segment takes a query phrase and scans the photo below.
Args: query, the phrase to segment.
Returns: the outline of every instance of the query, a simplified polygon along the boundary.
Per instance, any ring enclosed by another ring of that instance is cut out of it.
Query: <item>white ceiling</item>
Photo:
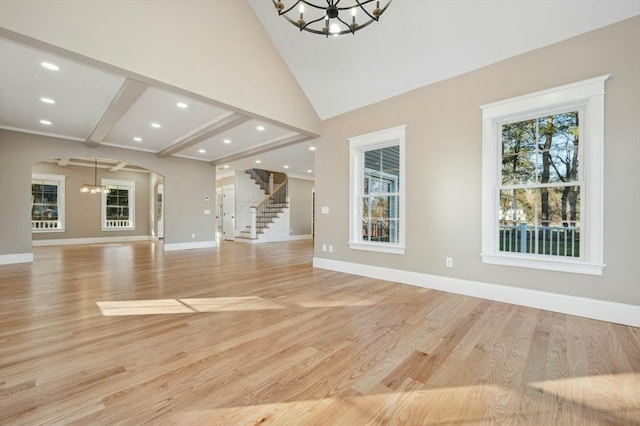
[[[219,107],[166,88],[153,87],[106,71],[0,37],[0,128],[24,132],[58,137],[86,143],[90,146],[106,145],[155,153],[161,156],[175,156],[213,163],[220,173],[255,167],[284,172],[294,176],[313,178],[314,153],[309,149],[313,143],[310,138],[280,126]],[[62,159],[61,163],[94,166],[78,159]],[[44,61],[59,66],[57,71],[49,70],[40,65]],[[54,100],[54,104],[41,102],[42,97]],[[178,108],[178,102],[186,103],[187,108]],[[101,159],[107,167],[112,167],[107,159]],[[160,124],[159,128],[151,127],[152,122]],[[39,120],[47,120],[52,124],[42,124]]]
[[[640,0],[394,0],[380,21],[356,33],[335,38],[301,32],[278,16],[271,0],[247,0],[321,118],[325,119],[488,64],[633,16],[640,14]],[[213,163],[221,174],[253,167],[287,172],[294,176],[313,178],[314,153],[309,149],[314,142],[306,136],[247,115],[222,108],[217,104],[165,87],[156,87],[130,79],[112,70],[107,71],[0,37],[0,128],[65,138],[96,146],[101,144],[151,152],[161,156],[177,156]],[[45,61],[59,65],[59,71],[50,71],[39,65]],[[55,104],[41,103],[42,96],[53,99]],[[187,103],[188,109],[177,108],[178,101]],[[52,125],[42,125],[39,120],[49,120]],[[160,123],[160,128],[152,128],[150,123]]]
[[[253,9],[322,120],[326,119],[471,70],[590,31],[603,26],[640,14],[640,0],[394,0],[379,21],[356,33],[334,38],[302,32],[279,16],[271,0],[248,0]],[[340,7],[356,3],[352,0],[342,0]],[[282,0],[288,8],[296,0]]]

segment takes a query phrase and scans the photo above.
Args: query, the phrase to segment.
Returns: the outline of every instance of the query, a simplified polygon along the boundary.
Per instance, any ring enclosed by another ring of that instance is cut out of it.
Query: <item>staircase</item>
[[[257,204],[251,207],[251,225],[240,231],[240,238],[254,240],[258,240],[270,230],[272,226],[285,212],[289,208],[288,199],[288,182],[287,175],[283,173],[257,169],[251,169],[245,171],[256,184],[260,186],[261,190],[265,193],[265,197]]]

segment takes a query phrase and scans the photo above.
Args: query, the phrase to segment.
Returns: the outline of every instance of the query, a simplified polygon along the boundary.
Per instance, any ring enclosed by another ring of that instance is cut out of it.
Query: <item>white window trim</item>
[[[32,233],[46,233],[65,232],[65,191],[66,175],[48,174],[32,174],[32,180],[43,180],[58,181],[58,219],[60,223],[60,228],[52,229],[32,229]]]
[[[403,125],[367,134],[348,138],[350,146],[350,198],[349,249],[363,250],[395,254],[404,254],[406,249],[405,242],[406,218],[405,211],[406,188],[405,169],[405,135],[406,125]],[[359,197],[363,183],[364,167],[364,152],[382,148],[399,145],[400,172],[399,170],[400,187],[398,192],[399,196],[399,239],[398,243],[370,242],[361,240],[362,218],[362,208]]]
[[[130,227],[105,227],[106,217],[106,199],[107,195],[103,192],[101,195],[101,226],[102,231],[110,231],[135,230],[135,189],[136,183],[134,182],[101,178],[101,185],[109,187],[110,185],[129,186],[129,207]]]
[[[601,275],[604,267],[603,258],[603,177],[604,135],[604,106],[605,82],[611,75],[604,75],[598,77],[481,106],[483,114],[482,239],[482,259],[483,263],[595,275]],[[580,259],[551,256],[500,252],[498,242],[498,194],[500,155],[498,135],[501,124],[506,121],[537,114],[544,114],[550,111],[568,108],[584,109],[584,118],[581,124],[582,171],[584,193],[581,197],[583,206],[582,217],[583,242]]]

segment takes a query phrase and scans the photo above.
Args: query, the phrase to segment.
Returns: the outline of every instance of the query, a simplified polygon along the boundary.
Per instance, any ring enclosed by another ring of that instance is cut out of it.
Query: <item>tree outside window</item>
[[[64,231],[64,188],[65,176],[57,175],[37,175],[32,175],[31,194],[31,215],[32,231],[37,232]]]

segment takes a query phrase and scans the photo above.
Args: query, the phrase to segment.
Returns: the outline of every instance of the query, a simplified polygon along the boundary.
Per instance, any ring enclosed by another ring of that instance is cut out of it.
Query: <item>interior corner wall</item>
[[[117,159],[154,171],[164,177],[165,201],[165,243],[194,243],[215,241],[216,219],[214,214],[205,215],[204,210],[215,210],[215,168],[205,162],[172,157],[161,158],[154,154],[105,146],[90,148],[83,143],[44,136],[0,130],[0,255],[32,253],[32,239],[30,210],[31,200],[30,191],[32,168],[34,164],[53,158],[90,157]]]
[[[640,305],[640,293],[638,285],[638,262],[640,258],[640,229],[635,218],[640,209],[640,51],[640,17],[636,17],[486,67],[442,82],[436,83],[323,122],[321,150],[316,151],[316,205],[330,207],[330,214],[316,216],[315,257],[520,288],[636,305]],[[482,116],[480,105],[611,73],[606,83],[604,169],[604,252],[606,267],[602,276],[594,276],[483,264],[480,257],[481,247]],[[352,250],[348,249],[349,205],[349,148],[347,138],[406,123],[406,254],[400,255]],[[334,253],[324,253],[319,249],[322,244],[333,244]],[[454,268],[445,268],[445,257],[454,257]]]
[[[53,46],[56,54],[82,55],[74,58],[100,65],[107,64],[129,72],[129,76],[144,80],[148,78],[217,101],[234,109],[258,115],[312,134],[319,133],[320,119],[247,2],[238,0],[194,1],[131,0],[125,1],[90,1],[58,0],[40,1],[2,0],[0,4],[0,35],[44,48]]]
[[[289,177],[288,182],[289,182],[290,214],[290,235],[295,236],[312,234],[312,198],[314,185],[314,181]]]

